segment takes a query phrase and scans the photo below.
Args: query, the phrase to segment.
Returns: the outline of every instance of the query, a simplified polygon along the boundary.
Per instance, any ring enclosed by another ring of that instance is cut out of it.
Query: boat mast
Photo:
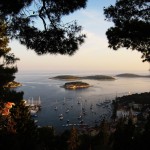
[[[41,105],[41,100],[39,95],[39,98],[38,105]]]

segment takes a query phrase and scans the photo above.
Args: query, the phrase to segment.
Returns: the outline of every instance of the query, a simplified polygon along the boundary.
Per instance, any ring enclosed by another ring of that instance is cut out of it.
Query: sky
[[[21,60],[17,62],[18,70],[21,71],[27,70],[32,71],[51,71],[60,72],[64,71],[69,72],[74,72],[78,71],[83,72],[89,71],[90,72],[101,72],[106,71],[115,72],[120,71],[125,72],[144,71],[148,71],[149,67],[149,63],[143,63],[141,57],[141,53],[134,51],[121,48],[117,51],[111,50],[113,49],[108,48],[108,43],[107,38],[105,34],[109,27],[113,26],[113,23],[104,20],[105,18],[103,14],[103,7],[106,7],[112,4],[114,4],[115,0],[88,0],[86,9],[81,9],[70,15],[64,18],[65,21],[77,20],[78,24],[83,27],[83,33],[85,33],[87,37],[84,44],[81,45],[77,51],[73,56],[63,55],[58,54],[56,55],[46,54],[48,55],[39,56],[32,50],[27,50],[27,48],[18,42],[14,40],[10,42],[10,46],[12,50],[12,52]]]

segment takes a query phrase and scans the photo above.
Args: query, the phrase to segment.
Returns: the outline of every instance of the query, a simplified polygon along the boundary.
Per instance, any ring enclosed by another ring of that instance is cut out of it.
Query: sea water
[[[150,92],[150,78],[134,78],[116,77],[115,74],[111,73],[112,76],[115,76],[116,80],[109,81],[105,81],[91,80],[84,79],[81,81],[89,83],[92,86],[86,89],[71,90],[67,90],[61,87],[63,85],[69,81],[49,79],[58,75],[77,75],[79,76],[90,75],[105,74],[103,73],[64,73],[42,72],[19,72],[16,76],[16,80],[23,85],[15,90],[24,92],[24,99],[28,100],[29,99],[37,100],[40,96],[41,102],[41,110],[37,114],[36,118],[33,118],[38,121],[37,124],[39,126],[53,126],[57,132],[63,131],[69,128],[68,124],[73,125],[71,124],[78,125],[82,123],[89,126],[93,126],[100,123],[103,118],[108,119],[111,117],[112,109],[110,103],[100,106],[96,105],[109,100],[115,100],[115,97],[132,94],[135,93]],[[85,113],[81,119],[77,118],[80,116],[83,109],[84,109]],[[63,118],[61,121],[59,115],[63,113]],[[105,75],[109,75],[106,72]],[[54,109],[57,107],[57,110]]]

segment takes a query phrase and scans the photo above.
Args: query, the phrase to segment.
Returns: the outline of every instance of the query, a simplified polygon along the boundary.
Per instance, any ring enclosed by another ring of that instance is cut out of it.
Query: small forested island
[[[91,86],[89,84],[84,82],[78,82],[80,81],[76,82],[69,82],[65,83],[62,87],[64,87],[66,89],[72,89],[70,90],[76,89],[87,88]]]
[[[150,75],[140,75],[128,73],[124,73],[124,74],[115,75],[118,77],[127,77],[131,78],[142,77],[148,77],[146,78],[150,77]]]
[[[18,82],[14,81],[10,82],[9,82],[5,85],[3,86],[9,88],[14,88],[22,86],[22,84]]]
[[[95,80],[115,80],[115,78],[111,76],[101,75],[97,75],[85,76],[79,77],[79,76],[65,75],[59,75],[61,76],[56,76],[51,78],[51,79],[66,80],[76,80],[87,79],[92,80],[90,79]]]

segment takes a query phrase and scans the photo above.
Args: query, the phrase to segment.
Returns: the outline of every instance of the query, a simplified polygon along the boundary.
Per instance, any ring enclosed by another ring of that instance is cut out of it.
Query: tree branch
[[[45,30],[47,30],[46,23],[43,17],[42,13],[44,9],[45,5],[44,7],[45,3],[44,0],[43,1],[43,5],[39,11],[39,16],[43,22]]]

